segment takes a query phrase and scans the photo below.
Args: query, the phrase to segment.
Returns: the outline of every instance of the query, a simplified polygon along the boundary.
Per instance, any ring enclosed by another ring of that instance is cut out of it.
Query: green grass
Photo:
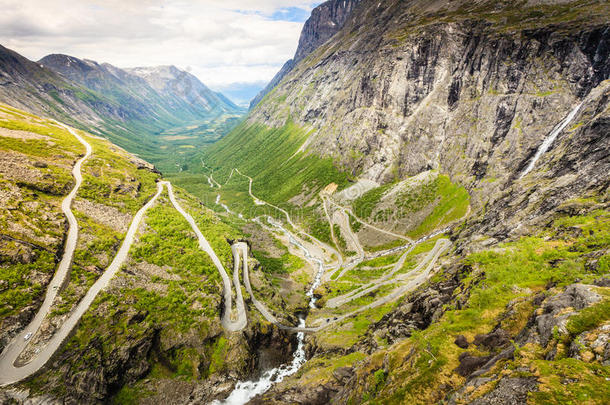
[[[452,343],[456,335],[463,334],[472,339],[477,333],[488,333],[499,321],[515,335],[526,325],[534,310],[531,301],[535,291],[544,291],[549,282],[555,283],[553,295],[561,292],[564,287],[575,282],[590,283],[602,274],[599,269],[590,273],[585,265],[589,253],[608,246],[610,234],[610,213],[606,211],[595,211],[587,215],[561,218],[537,236],[525,237],[490,250],[471,254],[462,263],[472,270],[463,282],[470,295],[461,309],[453,308],[451,303],[440,320],[402,342],[370,357],[362,375],[371,375],[377,370],[381,361],[389,365],[388,383],[371,397],[371,403],[435,402],[448,393],[444,385],[451,381],[454,387],[462,381],[453,371],[458,364],[458,355],[464,351]],[[587,400],[600,405],[608,394],[599,388],[608,372],[602,366],[574,359],[559,358],[553,361],[544,360],[544,351],[538,346],[528,345],[519,349],[509,369],[514,370],[525,367],[536,368],[541,390],[531,395],[539,403],[579,403]],[[607,299],[573,317],[568,322],[569,336],[564,344],[569,346],[571,338],[585,331],[593,329],[610,319]],[[577,227],[583,232],[578,237],[565,232],[571,227]],[[353,394],[354,399],[366,393],[359,387]],[[505,312],[510,302],[516,303],[513,312]],[[576,381],[567,385],[560,383],[565,378]]]
[[[258,260],[264,273],[271,274],[289,274],[301,268],[305,265],[304,261],[298,257],[287,252],[278,258],[268,256],[265,251],[253,250],[252,253],[254,257]]]
[[[319,190],[334,181],[341,188],[347,184],[347,175],[339,170],[330,158],[321,158],[302,152],[297,152],[310,133],[291,122],[280,128],[268,128],[259,124],[242,123],[223,139],[204,151],[203,158],[207,165],[215,169],[215,178],[222,183],[228,176],[233,167],[239,168],[241,172],[252,177],[254,194],[263,199],[275,203],[283,203],[308,188],[314,190]]]
[[[409,236],[415,238],[426,235],[440,228],[445,225],[461,218],[467,213],[470,202],[470,196],[464,187],[452,183],[447,176],[441,175],[436,178],[433,182],[426,185],[413,194],[410,194],[397,202],[402,215],[407,215],[416,212],[430,203],[434,205],[431,214],[426,217],[423,221],[408,233]]]
[[[333,227],[335,238],[336,239],[338,244],[337,248],[344,252],[347,251],[347,245],[346,241],[343,236],[339,225],[335,224]]]
[[[5,287],[0,293],[0,300],[3,304],[0,308],[0,319],[17,314],[25,307],[32,304],[36,299],[40,297],[45,290],[45,286],[31,280],[38,278],[33,277],[34,274],[43,274],[49,277],[54,273],[55,267],[54,255],[46,251],[38,251],[36,260],[31,263],[25,264],[20,263],[14,264],[0,264],[0,279]]]
[[[330,226],[325,216],[323,216],[320,212],[309,207],[309,208],[304,209],[303,222],[302,224],[307,231],[309,233],[316,238],[321,241],[330,245],[333,245]]]
[[[212,351],[208,373],[211,375],[216,373],[223,368],[226,361],[227,351],[227,341],[225,337],[220,337],[214,344],[212,347]]]
[[[369,219],[373,211],[381,201],[384,194],[386,192],[396,185],[396,183],[388,183],[388,184],[372,189],[368,191],[360,197],[353,202],[353,210],[354,214],[360,218]]]

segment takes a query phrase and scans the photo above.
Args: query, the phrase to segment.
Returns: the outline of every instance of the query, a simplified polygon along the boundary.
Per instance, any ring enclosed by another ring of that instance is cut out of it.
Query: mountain
[[[149,146],[185,145],[156,151],[181,164],[169,182],[142,161],[106,141],[0,104],[0,225],[0,323],[0,403],[369,404],[607,404],[610,397],[610,136],[610,3],[590,0],[450,1],[361,0],[333,35],[310,49],[227,136],[202,148],[187,136],[199,126],[162,131]],[[207,92],[168,67],[138,72],[137,82],[172,102],[188,100],[204,107]],[[57,74],[52,76],[113,105],[111,79],[104,73],[85,75],[75,68],[74,79],[100,90],[94,91]],[[332,24],[310,23],[304,47],[329,34]],[[57,266],[66,277],[57,284],[50,279]],[[137,120],[124,121],[131,131],[140,131]],[[53,298],[50,306],[41,303],[45,292]],[[347,3],[328,2],[326,6],[346,7]],[[33,319],[40,328],[23,327]]]
[[[99,125],[102,120],[102,115],[115,120],[122,120],[130,118],[131,114],[119,104],[110,100],[100,97],[87,88],[68,81],[50,69],[28,60],[15,52],[0,46],[0,68],[2,79],[0,90],[0,96],[2,100],[12,105],[45,115],[53,116],[69,123],[75,123],[74,117],[77,116],[82,124],[94,126]]]
[[[297,50],[293,59],[286,62],[281,69],[267,85],[264,89],[260,91],[250,104],[250,109],[254,108],[264,97],[267,94],[293,69],[296,64],[326,42],[341,29],[354,8],[355,8],[361,0],[332,0],[325,2],[313,9],[310,17],[305,23],[301,33]]]
[[[471,6],[457,2],[428,4],[386,2],[381,5],[360,6],[342,29],[332,40],[300,62],[269,94],[265,101],[252,110],[244,125],[206,152],[211,162],[218,158],[218,163],[228,155],[247,164],[254,162],[247,154],[267,138],[262,135],[257,142],[249,132],[257,128],[281,129],[291,126],[308,135],[289,146],[310,155],[332,160],[337,169],[352,176],[380,183],[388,183],[432,169],[447,173],[457,182],[472,190],[473,204],[478,209],[489,203],[490,197],[513,185],[544,139],[578,104],[585,102],[572,122],[585,124],[573,129],[577,135],[592,130],[603,133],[604,89],[610,70],[607,21],[603,19],[606,3],[590,2],[589,10],[582,7],[577,14],[569,4],[548,5],[542,2],[531,7],[541,7],[544,13],[527,8],[481,2]],[[604,186],[583,167],[573,168],[580,189]],[[568,138],[577,143],[586,138],[582,135]],[[235,145],[250,146],[236,152]],[[572,144],[576,151],[582,146]]]
[[[238,105],[248,109],[250,102],[268,83],[265,81],[258,81],[251,83],[242,83],[240,82],[223,85],[219,85],[216,87],[218,91],[225,95]]]
[[[175,100],[176,104],[183,103],[197,109],[206,110],[210,112],[216,111],[219,113],[232,113],[239,112],[242,110],[221,93],[214,92],[209,89],[194,76],[186,71],[180,70],[174,66],[159,66],[157,67],[142,67],[126,69],[126,71],[143,79],[153,88],[159,93],[164,95],[171,100]]]
[[[172,75],[161,79],[167,81],[165,86],[157,89],[144,78],[128,71],[110,65],[59,54],[49,55],[35,63],[5,48],[0,48],[1,66],[4,83],[0,92],[0,99],[10,104],[41,115],[49,116],[108,138],[119,145],[159,165],[164,170],[176,170],[174,159],[167,159],[167,147],[178,152],[180,148],[198,146],[222,136],[222,130],[212,136],[213,129],[227,127],[244,112],[223,96],[208,89],[193,76],[174,67],[152,68],[150,72],[165,72]],[[185,136],[185,139],[173,140],[176,136]],[[175,133],[179,128],[183,128],[180,134]],[[166,148],[164,152],[160,152],[160,148]]]
[[[291,221],[317,239],[343,253],[347,269],[328,274],[328,280],[317,290],[319,307],[308,312],[308,326],[339,319],[333,328],[314,333],[308,342],[309,364],[252,403],[561,403],[587,392],[593,403],[605,403],[610,393],[595,391],[604,379],[596,374],[608,360],[606,343],[595,343],[598,336],[607,340],[608,306],[608,245],[610,201],[610,46],[609,3],[594,1],[375,1],[370,0],[356,6],[339,31],[310,54],[282,72],[284,76],[251,111],[244,122],[201,156],[217,183],[230,185],[220,192],[225,202],[249,191],[298,218]],[[440,233],[454,246],[436,264],[416,265],[442,248]],[[236,170],[252,178],[250,185],[233,180]],[[417,244],[401,256],[405,236]],[[569,388],[560,383],[563,377],[579,381]],[[395,252],[391,261],[375,252]],[[395,290],[395,282],[412,290]],[[374,290],[379,283],[391,293]],[[383,301],[389,306],[370,306]]]

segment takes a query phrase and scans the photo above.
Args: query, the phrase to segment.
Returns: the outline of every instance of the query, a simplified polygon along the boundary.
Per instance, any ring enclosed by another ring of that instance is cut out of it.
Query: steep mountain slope
[[[323,3],[312,10],[312,15],[305,23],[301,33],[297,50],[293,59],[286,62],[281,69],[268,84],[250,103],[250,109],[254,108],[296,65],[300,61],[326,42],[341,29],[354,9],[361,0],[332,0]]]
[[[35,63],[5,48],[0,48],[3,83],[0,93],[0,97],[3,101],[38,114],[56,118],[105,137],[169,171],[178,171],[181,163],[178,158],[194,146],[198,147],[223,135],[224,127],[230,127],[243,111],[221,95],[210,91],[194,77],[172,67],[172,79],[164,88],[156,89],[145,80],[136,75],[108,64],[86,61],[66,55],[50,55]]]
[[[546,136],[580,103],[585,101],[567,129],[574,131],[573,136],[559,138],[558,142],[576,142],[572,147],[577,150],[585,132],[594,129],[598,141],[603,141],[606,102],[605,90],[591,91],[610,75],[607,15],[608,3],[578,1],[553,5],[533,3],[536,8],[527,8],[525,4],[438,2],[390,2],[362,4],[340,33],[331,41],[306,58],[253,110],[245,124],[204,154],[204,159],[225,170],[220,157],[231,156],[232,161],[250,162],[246,154],[257,145],[239,150],[234,146],[252,142],[252,136],[244,136],[253,126],[276,128],[295,126],[308,133],[299,151],[334,161],[336,167],[352,176],[383,183],[395,181],[431,169],[438,169],[469,189],[476,211],[486,205],[490,198],[514,183]],[[581,188],[603,186],[583,168],[574,167]],[[260,160],[272,160],[272,156],[259,156]]]
[[[0,67],[2,78],[0,93],[2,100],[12,105],[44,115],[52,116],[70,123],[75,123],[74,116],[78,116],[83,125],[97,126],[102,120],[101,115],[117,120],[128,118],[130,113],[117,103],[100,97],[86,88],[67,81],[51,70],[37,63],[28,60],[15,52],[0,46]]]
[[[262,214],[259,197],[284,209],[266,212],[334,247],[344,266],[328,274],[317,292],[320,306],[309,310],[308,323],[337,322],[336,327],[314,332],[308,339],[310,359],[302,372],[286,380],[252,403],[478,403],[561,403],[578,398],[602,405],[610,396],[606,389],[596,391],[608,376],[608,225],[610,173],[610,34],[608,1],[448,1],[361,1],[337,35],[302,60],[267,94],[238,128],[201,154],[207,174],[223,187],[209,187],[231,206],[249,189],[255,204],[238,212],[255,217]],[[430,278],[421,284],[411,284],[424,256],[433,252],[443,236],[449,237],[454,246],[428,267]],[[236,180],[234,168],[254,178],[250,185]],[[401,280],[414,289],[400,291]]]
[[[190,195],[178,189],[169,194],[167,185],[151,165],[104,140],[81,131],[73,132],[54,121],[38,117],[2,104],[0,108],[0,218],[0,369],[0,402],[91,403],[128,402],[143,396],[162,403],[168,395],[178,402],[206,402],[218,396],[226,396],[232,385],[229,380],[254,374],[259,368],[273,366],[285,361],[292,346],[290,336],[265,322],[252,311],[248,311],[248,324],[243,333],[229,333],[221,325],[222,299],[219,293],[220,277],[212,257],[202,250],[190,224],[175,206],[179,204],[205,236],[222,266],[232,268],[231,242],[243,237],[230,221],[223,221]],[[46,365],[34,375],[7,388],[8,372],[34,362],[77,313],[80,305],[115,263],[127,239],[135,236],[135,240],[115,273],[94,299]],[[253,287],[265,294],[264,302],[274,308],[286,308],[283,296],[271,291],[271,284],[260,269],[251,273]],[[68,257],[68,276],[57,285],[54,274],[66,258],[74,225],[77,232],[73,258]],[[37,329],[28,334],[24,332],[48,295],[54,293],[48,312]],[[76,191],[73,202],[65,207],[66,196],[75,188],[75,172],[82,173],[82,182]],[[24,346],[15,363],[7,364],[7,350],[20,344]],[[62,210],[74,213],[76,224],[68,224]],[[85,154],[85,143],[91,145],[91,154]],[[303,305],[298,297],[291,307]],[[290,259],[291,255],[286,249],[282,257]]]

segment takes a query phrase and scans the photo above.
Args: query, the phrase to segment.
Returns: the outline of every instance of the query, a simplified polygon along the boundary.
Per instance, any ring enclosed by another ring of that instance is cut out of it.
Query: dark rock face
[[[343,27],[349,15],[361,0],[330,0],[320,5],[313,10],[311,16],[306,22],[301,33],[297,50],[294,58],[286,62],[281,69],[271,81],[250,103],[250,109],[254,108],[264,97],[268,93],[292,70],[295,65],[327,41]]]
[[[526,336],[526,340],[538,341],[545,348],[551,339],[555,329],[561,332],[565,333],[565,326],[569,317],[573,315],[576,311],[581,310],[599,301],[602,298],[592,290],[591,286],[579,284],[575,284],[567,287],[564,292],[548,299],[542,306],[542,314],[535,317],[532,321],[533,326]]]
[[[333,372],[333,377],[339,382],[345,384],[354,374],[354,369],[351,367],[340,367]]]
[[[454,343],[459,347],[463,349],[464,349],[468,348],[470,344],[469,343],[467,339],[464,335],[458,335],[455,340]]]
[[[455,371],[459,374],[464,377],[468,376],[476,370],[487,363],[491,358],[491,356],[477,356],[467,352],[463,352],[459,357],[460,363],[458,367]]]
[[[305,24],[301,34],[297,51],[294,58],[297,63],[327,41],[341,29],[354,8],[361,0],[331,0],[322,4],[314,9],[311,16]]]
[[[537,382],[535,378],[503,378],[493,390],[482,397],[471,402],[472,405],[504,405],[527,404],[527,393],[536,390],[537,386]]]
[[[477,346],[481,346],[488,349],[495,349],[503,346],[509,343],[509,335],[503,329],[498,329],[488,334],[480,334],[475,337],[473,343]]]

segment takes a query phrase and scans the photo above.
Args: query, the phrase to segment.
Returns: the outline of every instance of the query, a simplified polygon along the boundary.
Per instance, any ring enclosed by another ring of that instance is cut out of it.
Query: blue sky
[[[273,20],[289,21],[294,22],[305,22],[310,15],[310,11],[302,8],[296,7],[284,7],[277,10],[269,17]]]
[[[303,23],[320,1],[298,0],[30,0],[0,0],[0,44],[12,49],[33,60],[37,60],[50,53],[61,53],[108,63],[121,67],[172,65],[189,70],[207,85],[216,90],[230,89],[236,95],[240,86],[252,93],[256,87],[263,87],[287,60],[294,55]]]
[[[292,6],[288,7],[281,7],[274,10],[271,13],[260,10],[235,10],[240,13],[248,15],[253,14],[274,21],[280,21],[297,22],[304,23],[309,17],[311,12],[311,8],[321,3],[319,2],[314,2],[306,7],[296,7]]]

